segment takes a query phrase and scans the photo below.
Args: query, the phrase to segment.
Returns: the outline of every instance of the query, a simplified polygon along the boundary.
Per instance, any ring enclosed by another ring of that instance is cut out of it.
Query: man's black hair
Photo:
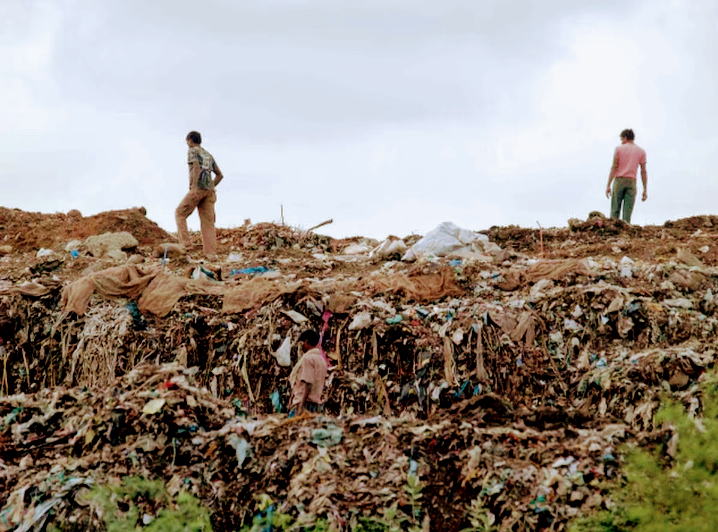
[[[198,145],[202,143],[202,138],[200,133],[196,131],[190,131],[187,135],[186,139],[190,140],[196,144],[198,144]]]
[[[316,331],[312,330],[304,330],[301,334],[298,340],[299,344],[306,341],[309,345],[313,346],[317,346],[319,343],[319,335]]]
[[[635,139],[635,135],[632,129],[625,129],[621,132],[620,136],[623,138],[626,138],[627,140],[632,141]]]

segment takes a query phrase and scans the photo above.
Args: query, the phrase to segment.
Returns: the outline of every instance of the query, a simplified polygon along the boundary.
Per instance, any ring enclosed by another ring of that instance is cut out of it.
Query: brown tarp
[[[351,294],[333,293],[329,297],[326,306],[329,311],[335,314],[344,314],[357,302],[357,297]]]
[[[408,299],[418,301],[430,301],[449,296],[458,296],[463,293],[455,281],[453,271],[449,268],[443,268],[440,272],[435,273],[408,275],[402,274],[394,274],[389,276],[373,279],[377,291],[386,291],[396,293],[403,293]]]
[[[138,308],[143,312],[149,312],[161,317],[166,316],[181,297],[190,294],[211,294],[221,296],[226,291],[226,286],[207,280],[195,280],[177,277],[156,267],[147,269],[137,265],[128,264],[93,273],[74,282],[63,290],[62,304],[65,314],[72,312],[82,316],[86,311],[91,297],[95,292],[104,297],[124,297],[129,299],[138,300]]]
[[[127,264],[92,273],[74,282],[63,290],[61,303],[65,314],[72,312],[82,316],[86,311],[92,294],[96,292],[105,297],[126,297],[132,299],[138,299],[145,289],[161,270],[155,268],[147,270],[137,265]]]
[[[528,347],[532,345],[536,337],[536,330],[539,323],[535,315],[530,311],[524,311],[520,314],[516,311],[509,311],[499,307],[491,307],[487,309],[489,318],[497,325],[509,336],[512,341],[518,341],[525,337],[525,345]]]
[[[203,279],[196,280],[178,277],[166,272],[160,272],[149,284],[140,298],[137,306],[141,312],[149,312],[161,317],[166,316],[182,296],[192,294],[212,295],[221,296],[227,291],[227,287],[214,281]]]
[[[0,294],[18,294],[33,297],[41,297],[51,292],[51,288],[46,287],[36,282],[32,281],[33,282],[27,282],[17,286],[13,285],[6,288],[0,288]]]
[[[526,282],[536,282],[542,279],[546,279],[557,280],[569,273],[575,273],[581,275],[594,275],[589,267],[587,261],[582,259],[569,259],[567,260],[551,260],[541,261],[528,267],[524,273]]]
[[[226,313],[237,313],[246,311],[262,305],[270,303],[282,295],[295,292],[302,286],[302,282],[295,282],[291,284],[286,284],[276,280],[258,277],[253,279],[246,281],[237,286],[226,289],[224,297],[222,311]]]

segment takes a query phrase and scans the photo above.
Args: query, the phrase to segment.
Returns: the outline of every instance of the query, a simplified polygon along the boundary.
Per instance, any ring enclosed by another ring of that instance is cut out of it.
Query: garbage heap
[[[442,256],[426,254],[401,262],[399,238],[381,243],[358,238],[345,241],[314,239],[280,226],[262,226],[255,244],[247,227],[241,237],[224,236],[228,248],[219,266],[155,256],[148,250],[128,259],[2,257],[1,303],[17,327],[15,339],[3,360],[0,407],[0,527],[42,530],[50,523],[83,523],[84,528],[99,528],[98,514],[84,496],[88,486],[135,474],[165,480],[171,491],[190,490],[212,510],[215,530],[236,530],[257,514],[256,494],[269,495],[278,508],[308,522],[321,516],[345,531],[362,516],[383,516],[391,507],[437,531],[467,528],[472,510],[491,512],[501,530],[560,530],[570,518],[610,504],[600,482],[620,473],[621,444],[650,445],[670,440],[652,418],[665,395],[681,400],[691,412],[700,413],[699,381],[714,362],[716,259],[710,232],[673,223],[662,228],[627,228],[574,224],[580,231],[494,228],[473,249],[457,249]],[[281,350],[309,326],[323,332],[323,348],[331,362],[323,415],[288,419],[287,377],[299,354],[293,347],[287,367]]]
[[[297,513],[308,523],[322,515],[342,530],[362,515],[381,516],[394,505],[408,516],[415,515],[407,490],[412,474],[418,479],[419,520],[428,515],[434,530],[460,530],[473,501],[482,501],[505,530],[537,530],[558,527],[572,517],[606,503],[598,483],[617,474],[618,462],[617,444],[630,440],[646,446],[660,440],[661,434],[637,430],[639,424],[609,417],[592,419],[575,410],[567,414],[557,407],[515,407],[496,394],[482,394],[460,401],[424,421],[413,417],[311,415],[289,419],[286,415],[247,416],[240,403],[216,398],[208,389],[196,386],[194,370],[175,365],[147,365],[139,366],[107,388],[58,388],[0,399],[3,509],[0,522],[3,530],[44,530],[49,523],[81,529],[102,529],[100,517],[86,494],[97,483],[113,483],[129,475],[163,479],[172,495],[184,489],[201,499],[213,512],[214,530],[237,530],[256,514],[256,495],[269,495],[281,511]],[[141,512],[153,515],[153,501],[148,500]]]

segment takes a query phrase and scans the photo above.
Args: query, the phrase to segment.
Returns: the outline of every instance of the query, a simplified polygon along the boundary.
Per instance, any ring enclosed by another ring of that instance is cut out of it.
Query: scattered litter
[[[144,414],[155,414],[161,411],[165,403],[165,399],[152,399],[143,407],[142,412]]]
[[[651,447],[657,442],[653,416],[666,395],[701,415],[696,384],[715,360],[717,270],[714,255],[701,251],[699,263],[677,249],[696,249],[687,238],[704,219],[680,222],[685,226],[638,227],[594,216],[568,228],[542,229],[540,250],[538,230],[495,226],[442,256],[432,248],[411,264],[396,260],[402,245],[413,249],[420,237],[338,240],[270,223],[218,231],[223,277],[197,261],[197,250],[171,258],[166,233],[148,241],[138,234],[137,261],[112,267],[80,246],[78,256],[35,257],[41,241],[16,238],[8,209],[0,211],[12,253],[0,257],[0,319],[12,322],[11,339],[0,347],[0,484],[0,529],[102,527],[91,507],[79,503],[88,484],[154,472],[174,494],[186,488],[211,510],[219,529],[238,530],[256,515],[254,495],[271,497],[286,511],[324,517],[339,531],[354,510],[372,516],[406,498],[407,474],[424,486],[420,510],[430,516],[432,530],[456,530],[467,526],[465,502],[479,498],[495,520],[495,528],[508,527],[519,507],[524,529],[566,529],[569,518],[606,503],[602,481],[620,476],[625,445]],[[336,367],[329,371],[321,412],[287,418],[293,337],[308,327],[322,332],[323,348]],[[435,494],[455,492],[459,483],[464,503],[450,504]],[[149,521],[158,509],[149,502],[138,509],[138,521]],[[365,247],[352,261],[336,259],[352,244]],[[239,501],[235,506],[223,505],[228,492]],[[208,282],[211,272],[225,282]],[[457,475],[443,475],[447,466]]]
[[[343,436],[343,428],[332,424],[327,424],[326,427],[316,429],[312,431],[311,439],[312,443],[322,447],[328,447],[340,444]]]
[[[245,275],[258,275],[266,273],[272,271],[265,266],[258,266],[256,267],[251,267],[239,269],[230,269],[230,276]]]
[[[291,365],[291,341],[290,337],[286,337],[280,346],[275,353],[275,357],[280,366],[287,367]]]
[[[411,247],[401,259],[405,261],[413,261],[423,257],[432,256],[439,257],[460,252],[480,254],[484,252],[484,244],[489,242],[488,236],[461,228],[450,222],[444,222],[428,233]]]
[[[290,318],[294,323],[299,324],[305,323],[307,320],[307,318],[299,312],[292,310],[287,311],[283,310],[282,313]]]
[[[370,313],[366,311],[356,314],[348,328],[350,330],[359,330],[364,329],[369,326],[372,322],[372,318]]]

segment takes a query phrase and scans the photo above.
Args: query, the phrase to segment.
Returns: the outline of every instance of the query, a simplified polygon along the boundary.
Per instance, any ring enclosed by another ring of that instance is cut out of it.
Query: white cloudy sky
[[[716,0],[301,0],[0,0],[0,205],[44,212],[79,210],[84,214],[143,205],[158,224],[174,231],[174,209],[187,189],[185,134],[197,128],[227,177],[218,190],[218,226],[231,227],[250,217],[254,222],[279,220],[282,205],[287,223],[305,228],[332,217],[335,222],[321,231],[334,236],[362,235],[376,237],[425,233],[444,220],[479,231],[493,225],[564,226],[569,217],[585,218],[590,210],[610,210],[603,191],[620,130],[631,126],[648,154],[649,200],[636,206],[633,222],[645,224],[718,211],[718,35],[714,30],[718,7]]]

